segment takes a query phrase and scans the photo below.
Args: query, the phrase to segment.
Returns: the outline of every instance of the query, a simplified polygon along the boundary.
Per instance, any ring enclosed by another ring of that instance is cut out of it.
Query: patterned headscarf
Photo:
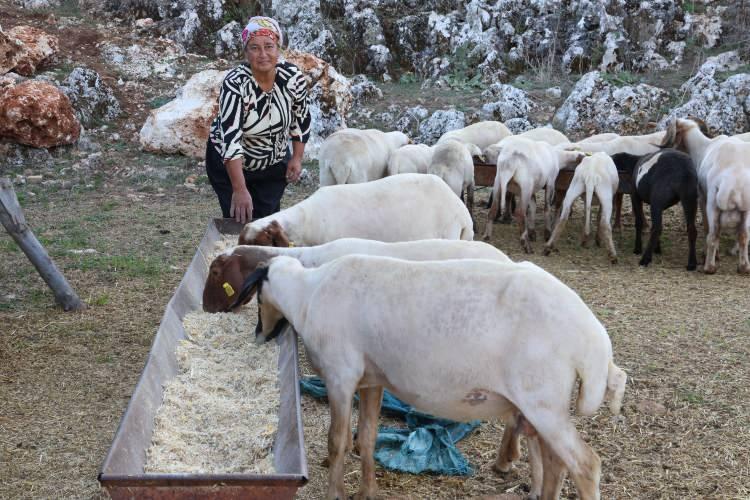
[[[243,47],[244,49],[251,38],[258,36],[266,36],[271,38],[280,45],[282,44],[283,38],[281,29],[277,21],[269,17],[257,16],[249,19],[248,23],[242,32],[241,36]]]

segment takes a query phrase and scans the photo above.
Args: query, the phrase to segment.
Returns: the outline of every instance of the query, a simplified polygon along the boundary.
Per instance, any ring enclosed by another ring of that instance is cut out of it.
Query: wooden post
[[[26,224],[24,216],[9,178],[0,178],[0,221],[5,228],[24,252],[53,292],[58,303],[67,311],[86,309],[86,304],[82,302],[52,261],[46,251]]]

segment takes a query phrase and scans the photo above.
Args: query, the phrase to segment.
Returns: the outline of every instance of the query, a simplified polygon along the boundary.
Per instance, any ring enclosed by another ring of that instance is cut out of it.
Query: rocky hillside
[[[597,132],[639,133],[661,126],[671,117],[693,114],[705,120],[713,132],[736,133],[750,130],[750,44],[745,37],[750,23],[750,7],[744,1],[514,0],[483,1],[299,0],[0,0],[0,134],[6,165],[33,154],[16,144],[39,149],[71,144],[99,153],[104,140],[121,141],[126,148],[201,158],[208,122],[214,113],[218,82],[240,57],[239,33],[247,16],[260,13],[275,16],[286,30],[286,57],[303,68],[310,81],[315,130],[308,154],[313,159],[321,140],[339,127],[352,126],[404,130],[419,142],[432,143],[442,132],[482,119],[503,120],[514,132],[550,124],[574,138]]]

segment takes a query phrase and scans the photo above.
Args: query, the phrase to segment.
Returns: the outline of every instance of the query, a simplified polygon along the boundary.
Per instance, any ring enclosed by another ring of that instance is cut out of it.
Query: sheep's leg
[[[581,438],[569,419],[566,405],[557,408],[535,409],[530,412],[525,411],[524,415],[533,425],[542,440],[542,450],[544,459],[544,448],[548,447],[554,457],[548,454],[544,462],[545,490],[542,498],[557,498],[547,494],[547,490],[556,486],[556,478],[559,471],[554,467],[559,467],[560,462],[567,469],[576,486],[579,497],[583,500],[596,500],[600,499],[599,490],[599,482],[601,467],[601,460],[593,450]],[[548,471],[548,463],[553,470]]]
[[[584,187],[582,183],[570,184],[568,191],[562,203],[562,208],[559,219],[550,237],[545,245],[544,252],[543,250],[544,255],[549,255],[559,237],[564,229],[571,212],[572,205],[576,198],[582,194],[584,190]]]
[[[545,228],[544,237],[545,241],[550,240],[553,224],[553,200],[555,192],[554,187],[554,181],[551,186],[548,182],[548,187],[545,188]]]
[[[351,422],[351,406],[354,389],[346,390],[326,380],[331,420],[328,437],[328,452],[330,464],[329,470],[328,499],[344,500],[348,497],[346,493],[344,479],[344,466],[346,454],[347,438]]]
[[[529,241],[536,241],[535,223],[536,217],[536,211],[537,207],[536,202],[536,195],[532,194],[528,208],[526,221],[528,233],[528,237]]]
[[[747,211],[741,213],[741,215],[738,227],[738,237],[737,242],[739,246],[739,258],[738,273],[743,274],[750,274],[750,263],[748,260],[748,245],[749,233],[748,222],[749,216]]]
[[[707,214],[709,229],[708,234],[706,237],[706,257],[704,267],[704,272],[707,274],[713,274],[717,271],[716,260],[716,255],[719,247],[720,221],[721,212],[713,203],[709,206],[707,206]]]
[[[613,234],[611,226],[612,208],[612,197],[610,192],[603,192],[598,191],[596,193],[600,203],[600,209],[599,226],[597,232],[597,236],[604,239],[608,252],[610,263],[615,264],[617,263],[617,255],[614,244],[613,238]]]
[[[560,495],[566,471],[565,465],[548,445],[539,438],[540,444],[541,456],[543,467],[542,498],[547,499],[558,499]]]
[[[493,470],[499,473],[508,473],[511,469],[512,463],[520,458],[520,438],[515,430],[515,417],[506,423],[501,443],[496,460],[492,467]]]
[[[622,229],[622,225],[621,218],[623,198],[623,193],[617,191],[614,196],[614,201],[613,199],[615,217],[613,229]]]
[[[648,266],[652,260],[652,254],[658,246],[660,237],[662,230],[662,213],[664,205],[661,202],[661,200],[652,200],[651,209],[651,225],[650,238],[647,246],[638,264],[642,266]]]
[[[504,212],[502,217],[500,221],[503,224],[510,224],[512,221],[512,214],[514,213],[516,206],[516,201],[514,193],[508,193],[504,208]]]
[[[595,244],[597,247],[601,247],[601,243],[602,233],[600,229],[602,225],[603,215],[603,211],[600,204],[600,207],[598,212],[597,225],[597,230],[594,237]]]
[[[501,202],[494,189],[493,190],[493,197],[492,204],[488,213],[483,239],[486,241],[490,240],[492,234],[493,224],[496,217],[497,217]]]
[[[540,438],[536,435],[527,438],[528,457],[531,475],[531,485],[528,498],[537,500],[542,498],[544,472],[543,459]]]
[[[697,202],[695,196],[681,196],[683,212],[687,228],[689,248],[689,255],[688,259],[687,270],[695,270],[697,265],[696,250],[696,243],[697,235],[696,220]]]
[[[642,254],[642,232],[645,218],[643,208],[643,203],[638,194],[634,192],[631,195],[631,199],[635,221],[635,241],[634,254]]]
[[[520,204],[517,209],[521,245],[526,253],[534,253],[530,243],[526,218],[526,211],[530,208],[531,198],[531,194],[523,190],[520,199]]]
[[[469,212],[473,214],[474,202],[474,193],[475,187],[473,182],[467,186],[466,196],[467,200],[467,207],[469,210]]]
[[[374,449],[377,433],[378,419],[383,393],[383,387],[369,387],[360,389],[359,424],[358,441],[362,466],[362,477],[359,491],[354,498],[357,500],[374,499],[377,491],[375,475]]]

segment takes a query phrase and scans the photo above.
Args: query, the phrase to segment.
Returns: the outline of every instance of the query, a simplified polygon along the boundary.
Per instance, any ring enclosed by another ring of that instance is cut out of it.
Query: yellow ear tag
[[[226,282],[222,285],[228,297],[234,296],[235,292],[232,287],[228,282]]]
[[[290,246],[290,248],[295,246],[293,242],[290,241],[288,245],[289,248]]]

